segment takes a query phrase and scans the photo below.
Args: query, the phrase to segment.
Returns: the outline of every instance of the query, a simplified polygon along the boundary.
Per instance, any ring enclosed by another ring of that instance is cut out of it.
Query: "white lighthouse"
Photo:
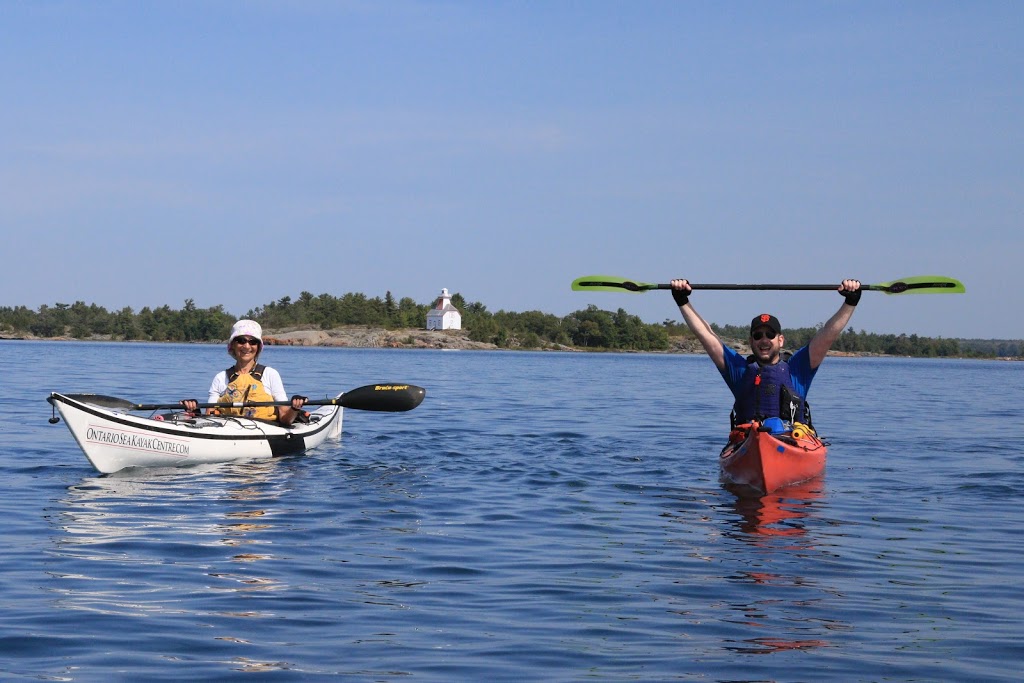
[[[461,329],[461,314],[451,303],[451,297],[447,288],[443,288],[440,295],[437,300],[435,306],[427,313],[426,330],[457,330]]]

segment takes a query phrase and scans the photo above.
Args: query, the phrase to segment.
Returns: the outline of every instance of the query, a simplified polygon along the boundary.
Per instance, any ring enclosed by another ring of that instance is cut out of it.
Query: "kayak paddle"
[[[915,276],[884,283],[872,284],[862,284],[861,289],[867,291],[881,291],[887,294],[964,293],[965,289],[963,283],[952,278],[941,276]],[[638,282],[613,276],[596,275],[580,277],[572,282],[572,291],[628,292],[637,293],[653,290],[664,290],[671,289],[671,285]],[[839,284],[700,284],[690,283],[692,290],[837,290]]]
[[[425,396],[425,389],[411,384],[377,384],[363,386],[346,392],[336,398],[308,400],[305,405],[335,405],[358,410],[386,412],[402,412],[414,409],[422,402]],[[115,397],[95,394],[66,394],[70,398],[102,407],[128,411],[138,411],[182,408],[180,403],[137,404],[127,400]],[[198,403],[198,408],[230,408],[276,406],[291,406],[291,400],[283,401],[220,403]]]

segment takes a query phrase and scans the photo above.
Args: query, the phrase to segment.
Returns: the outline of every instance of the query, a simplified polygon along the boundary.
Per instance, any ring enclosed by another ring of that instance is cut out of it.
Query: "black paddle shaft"
[[[699,284],[691,283],[690,287],[694,290],[739,290],[812,291],[835,291],[839,289],[837,284],[727,284],[721,283]],[[897,281],[888,285],[878,285],[862,284],[860,289],[866,291],[881,291],[896,294],[917,289],[931,289],[954,288],[958,285],[953,282],[924,282],[906,283]],[[630,282],[625,282],[620,285],[630,291],[641,291],[653,289],[671,289],[671,284],[641,285]],[[615,286],[621,283],[592,283],[598,286]]]
[[[834,284],[829,285],[821,284],[691,284],[691,289],[718,290],[781,290],[804,291],[838,291],[838,286]],[[931,289],[956,288],[958,283],[950,282],[921,282],[907,283],[898,281],[887,285],[880,285],[862,284],[860,289],[867,291],[881,291],[896,294],[917,289]],[[671,289],[671,284],[658,284],[656,289]]]
[[[890,282],[874,284],[861,284],[860,289],[864,291],[880,291],[890,294],[898,294],[907,292],[934,293],[963,293],[965,289],[962,283],[956,280],[942,276],[916,276]],[[637,293],[655,290],[671,290],[671,284],[657,284],[633,281],[608,275],[593,275],[578,278],[572,282],[573,291],[624,291]],[[837,291],[840,286],[832,284],[771,284],[689,283],[692,290],[755,290],[826,291]]]
[[[383,383],[355,388],[335,398],[308,400],[305,405],[314,406],[335,405],[358,410],[384,412],[402,412],[414,409],[424,400],[426,389],[415,385],[394,383]],[[136,403],[115,397],[91,394],[67,394],[68,398],[117,410],[140,411],[181,408],[181,403]],[[245,401],[247,402],[227,403],[196,402],[198,408],[229,408],[275,406],[290,406],[292,401]]]

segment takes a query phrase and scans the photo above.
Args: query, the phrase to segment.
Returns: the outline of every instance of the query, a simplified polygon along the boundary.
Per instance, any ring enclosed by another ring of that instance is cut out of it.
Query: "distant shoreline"
[[[521,347],[513,337],[509,346],[501,346],[491,343],[471,340],[467,330],[428,330],[416,328],[391,329],[354,325],[325,330],[305,327],[263,330],[265,346],[285,346],[351,348],[436,349],[459,350],[513,350],[583,352],[672,353],[692,354],[704,353],[696,339],[681,337],[670,337],[670,348],[663,351],[635,351],[612,349],[601,349],[555,344],[547,344],[541,347]],[[94,335],[82,338],[68,336],[42,337],[30,334],[23,335],[0,332],[0,340],[43,341],[88,341],[149,342],[145,340],[129,340],[115,339],[110,335]],[[740,352],[749,353],[748,347],[741,340],[725,340]],[[177,343],[221,344],[225,341],[175,342]]]
[[[616,349],[591,349],[584,347],[550,344],[543,347],[523,347],[514,343],[509,346],[498,346],[492,343],[472,341],[467,330],[427,330],[414,328],[394,329],[365,326],[347,326],[328,330],[301,328],[289,328],[264,331],[265,346],[280,346],[354,348],[426,349],[479,351],[498,350],[504,351],[513,350],[589,353],[638,353],[694,355],[704,353],[698,341],[687,337],[670,337],[670,348],[663,351],[635,351]],[[130,340],[114,339],[109,335],[96,335],[86,338],[77,338],[68,336],[42,337],[0,332],[0,341],[108,341],[153,343],[146,340]],[[829,355],[839,357],[905,357],[877,353],[833,351]],[[748,345],[741,339],[722,339],[730,346],[745,355],[750,352]],[[1016,357],[971,358],[956,356],[966,360],[993,360],[1020,361],[1024,359]],[[223,344],[224,340],[212,342],[191,342],[199,344]]]

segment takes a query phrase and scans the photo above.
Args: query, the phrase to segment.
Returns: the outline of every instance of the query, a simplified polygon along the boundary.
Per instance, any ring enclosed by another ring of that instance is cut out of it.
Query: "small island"
[[[427,329],[428,314],[438,302],[421,304],[408,297],[396,300],[389,291],[381,298],[359,293],[341,295],[301,293],[295,301],[287,296],[236,316],[218,306],[201,309],[189,298],[180,309],[145,307],[136,313],[130,306],[114,312],[85,302],[45,304],[35,311],[24,306],[0,307],[0,339],[93,340],[222,343],[235,319],[254,318],[263,326],[266,345],[484,350],[507,349],[583,352],[703,353],[699,344],[681,320],[646,323],[623,309],[608,312],[592,305],[562,317],[538,311],[489,311],[483,303],[467,301],[460,293],[450,295],[450,303],[460,314],[460,329]],[[841,335],[830,352],[836,355],[1019,359],[1024,355],[1024,341],[934,338],[903,334],[880,334],[850,329]],[[729,346],[746,353],[746,329],[741,325],[711,325]],[[798,349],[814,335],[816,328],[794,328],[786,330],[787,348]]]

